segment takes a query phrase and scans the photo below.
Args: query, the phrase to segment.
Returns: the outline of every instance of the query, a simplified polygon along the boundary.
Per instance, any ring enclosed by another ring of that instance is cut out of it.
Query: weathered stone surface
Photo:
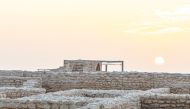
[[[153,94],[151,95],[147,95],[143,96],[139,99],[141,99],[141,109],[150,109],[148,108],[153,109],[189,109],[190,107],[190,95],[186,94],[187,95],[171,94]]]
[[[4,72],[0,71],[0,80],[0,86],[4,86],[8,88],[13,87],[9,89],[4,88],[2,92],[0,90],[0,109],[15,109],[13,108],[28,109],[66,109],[190,109],[190,95],[188,95],[190,92],[189,88],[190,80],[190,74],[179,74],[157,73],[150,73],[128,72],[93,72],[89,73],[69,72],[36,72],[10,71]],[[53,93],[43,94],[35,90],[35,88],[39,88],[42,87]],[[69,90],[70,89],[84,89],[82,90]],[[13,98],[15,99],[8,99],[5,97]],[[160,89],[151,89],[153,88],[162,88]],[[61,90],[68,90],[70,91],[59,91]],[[86,89],[94,89],[92,90],[84,90]],[[139,91],[141,90],[148,90],[146,91]],[[34,94],[33,91],[38,92]],[[99,90],[101,89],[107,89],[105,90]],[[170,92],[175,94],[169,94]],[[186,95],[180,95],[181,93]],[[30,97],[23,97],[28,96]],[[8,90],[8,92],[5,91]]]
[[[0,97],[2,93],[2,98],[13,98],[11,99],[16,98],[18,98],[28,96],[42,94],[46,93],[46,90],[42,88],[26,88],[22,87],[18,88],[12,87],[0,87]]]
[[[171,74],[167,73],[160,73],[132,72],[86,72],[81,73],[77,72],[45,72],[47,71],[41,72],[37,72],[17,71],[0,71],[0,76],[17,76],[31,78],[32,77],[42,78],[42,85],[48,92],[52,92],[61,90],[78,89],[84,88],[89,89],[103,89],[110,90],[108,89],[129,90],[147,90],[153,88],[171,87],[171,84],[176,84],[180,82],[183,83],[190,83],[190,74],[179,74],[175,73]]]
[[[0,105],[0,109],[11,109],[9,108],[16,109],[16,108],[29,109],[34,107],[37,109],[140,109],[140,107],[139,100],[141,96],[148,94],[153,94],[153,92],[158,93],[168,93],[168,89],[157,89],[145,91],[131,90],[88,90],[82,89],[84,90],[77,89],[79,90],[74,90],[62,91],[44,94],[30,96],[28,97],[19,98],[15,99],[0,99],[0,103],[4,105]]]
[[[25,86],[29,85],[38,88],[42,87],[42,81],[41,77],[25,77],[11,76],[1,76],[1,73],[0,76],[0,87],[22,87],[24,83],[30,83],[32,84],[25,84]],[[36,83],[34,86],[30,81],[34,81],[33,82],[35,81]]]

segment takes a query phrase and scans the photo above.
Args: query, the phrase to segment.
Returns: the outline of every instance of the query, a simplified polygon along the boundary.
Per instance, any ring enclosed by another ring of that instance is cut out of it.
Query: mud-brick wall
[[[190,95],[185,95],[165,94],[166,95],[162,94],[164,95],[160,94],[162,95],[152,95],[141,97],[141,109],[190,109]]]

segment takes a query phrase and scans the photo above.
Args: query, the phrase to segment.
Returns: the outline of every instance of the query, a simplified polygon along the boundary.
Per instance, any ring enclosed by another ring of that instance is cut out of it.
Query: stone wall
[[[4,92],[0,92],[0,98],[6,98],[6,94]]]
[[[47,101],[37,101],[39,100],[31,101],[24,100],[10,99],[0,99],[0,109],[75,109],[79,108],[84,105],[85,105],[85,102],[78,102],[74,104],[75,103],[70,102],[66,102],[62,101],[64,102]]]
[[[100,73],[97,72],[93,73],[47,73],[43,75],[43,87],[47,89],[47,91],[56,91],[61,90],[76,89],[80,89],[84,88],[89,89],[106,89],[131,90],[147,90],[153,88],[157,88],[170,87],[171,84],[174,84],[179,82],[183,82],[190,83],[190,75],[175,74],[157,73],[159,74],[153,73],[146,73],[124,72],[122,73],[118,72],[106,73],[98,72]]]
[[[183,87],[185,88],[179,87],[173,87],[175,88],[171,88],[171,93],[176,94],[190,94],[190,88],[188,87]]]
[[[152,94],[141,97],[141,109],[190,109],[190,95],[184,95],[168,94],[153,94],[151,95]]]
[[[32,88],[41,88],[42,86],[42,81],[40,80],[36,80],[32,79],[30,80],[31,79],[28,80],[24,82],[23,81],[23,86],[21,87]]]
[[[190,94],[190,83],[189,82],[185,83],[187,82],[177,82],[179,83],[172,84],[170,87],[171,91],[170,89],[171,93],[176,94]]]
[[[2,97],[10,98],[13,99],[22,97],[34,95],[43,94],[47,91],[46,90],[42,88],[24,88],[20,87],[22,88],[8,87],[0,87],[0,94],[2,94]]]
[[[97,71],[97,65],[99,64],[99,69],[98,71],[101,71],[102,69],[102,63],[101,61],[91,60],[64,60],[64,70],[68,72],[74,72],[78,71],[78,72],[80,71],[81,72],[85,71],[83,72],[89,72],[87,71],[93,72]]]
[[[34,72],[36,71],[32,72],[33,71],[27,71],[13,70],[0,70],[0,76],[4,76],[7,77],[5,76],[10,77],[10,76],[13,77],[11,76],[22,77],[42,77],[44,73],[45,74],[47,73],[45,71],[37,72],[39,71]]]
[[[10,76],[0,76],[0,87],[22,87],[25,82],[30,81],[32,80],[37,82],[39,84],[36,84],[36,87],[41,87],[42,85],[42,79],[39,77],[24,77]]]
[[[152,93],[168,93],[169,89],[165,88],[167,89],[157,89],[145,91],[131,90],[130,91],[126,90],[90,90],[82,89],[63,91],[56,92],[43,94],[26,97],[15,99],[0,99],[0,109],[140,109],[139,98],[140,96]]]
[[[72,89],[80,89],[84,88],[89,89],[109,89],[130,90],[147,90],[152,88],[156,88],[169,87],[173,84],[182,83],[190,83],[190,75],[188,74],[180,74],[174,73],[176,74],[162,73],[156,73],[136,72],[94,72],[88,73],[82,72],[84,73],[72,72],[66,72],[68,73],[62,72],[36,72],[16,71],[12,71],[4,72],[0,71],[0,76],[3,75],[19,76],[24,77],[41,77],[42,79],[42,86],[47,89],[48,92],[53,91],[65,90]]]

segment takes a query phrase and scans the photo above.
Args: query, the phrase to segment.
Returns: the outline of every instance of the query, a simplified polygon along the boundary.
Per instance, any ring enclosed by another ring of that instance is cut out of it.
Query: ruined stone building
[[[121,67],[121,71],[124,71],[124,62],[122,61],[113,61],[97,60],[64,60],[64,63],[62,67],[61,65],[61,67],[57,69],[53,69],[53,71],[58,71],[73,72],[92,72],[103,71],[107,72],[108,70],[108,66],[111,65],[120,65]]]
[[[102,67],[102,63],[101,61],[97,61],[83,60],[65,60],[64,63],[64,67],[66,71],[71,72],[76,72],[91,71],[101,71]]]

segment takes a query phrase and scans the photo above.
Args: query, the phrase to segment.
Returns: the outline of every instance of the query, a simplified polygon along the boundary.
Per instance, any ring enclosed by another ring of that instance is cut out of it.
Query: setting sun
[[[165,61],[163,57],[156,57],[155,60],[155,64],[157,65],[161,65],[165,64]]]

